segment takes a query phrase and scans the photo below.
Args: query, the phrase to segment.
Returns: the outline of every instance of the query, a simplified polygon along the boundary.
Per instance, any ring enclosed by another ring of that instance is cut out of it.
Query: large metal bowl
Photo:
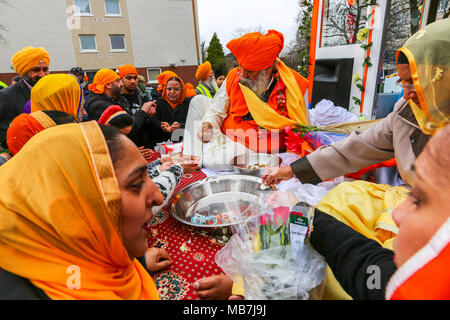
[[[233,168],[235,173],[243,175],[249,175],[258,177],[262,177],[267,167],[276,167],[280,165],[283,160],[279,157],[273,154],[257,153],[252,153],[250,154],[243,154],[235,157],[231,160],[231,164]]]
[[[229,227],[238,221],[232,221],[219,223],[205,224],[191,221],[195,214],[205,217],[217,217],[224,213],[230,216],[234,213],[238,217],[249,205],[258,201],[258,193],[274,189],[270,187],[267,189],[262,186],[261,179],[253,176],[235,175],[225,175],[208,178],[194,183],[182,189],[175,195],[169,208],[170,212],[174,218],[184,224],[205,230],[209,229]]]

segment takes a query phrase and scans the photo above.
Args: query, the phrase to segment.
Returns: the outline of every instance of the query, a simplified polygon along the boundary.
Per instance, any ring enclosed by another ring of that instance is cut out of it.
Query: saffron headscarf
[[[105,85],[106,85],[120,78],[118,74],[115,72],[109,69],[102,69],[98,71],[94,77],[92,84],[89,85],[89,90],[93,92],[98,94],[102,94],[104,93]]]
[[[117,68],[117,71],[119,75],[120,79],[121,79],[127,75],[130,74],[138,75],[137,69],[134,66],[130,65],[122,65]]]
[[[203,81],[207,80],[212,71],[211,62],[210,64],[209,60],[198,66],[195,76],[197,80],[199,80]]]
[[[164,80],[165,82],[162,83],[162,97],[165,101],[169,103],[170,106],[174,109],[179,105],[183,103],[186,98],[186,88],[183,81],[179,76],[175,75],[174,77],[165,77]],[[173,78],[177,78],[180,82],[181,86],[181,94],[180,98],[177,102],[173,103],[167,98],[166,92],[166,88],[169,81],[169,80]]]
[[[33,136],[42,131],[46,129],[57,125],[48,115],[41,111],[40,111],[29,114],[23,113],[16,117],[11,123],[8,129],[7,134],[7,142],[8,148],[12,155],[17,154],[22,148]]]
[[[450,111],[450,19],[444,19],[428,25],[420,30],[408,39],[404,46],[397,51],[397,59],[401,51],[406,56],[410,66],[414,85],[420,104],[418,107],[411,99],[408,102],[422,131],[426,134],[431,135],[435,133],[446,124],[449,123]]]
[[[28,46],[15,53],[11,60],[14,69],[19,75],[24,76],[29,70],[38,65],[41,61],[48,65],[50,64],[50,59],[49,54],[46,49],[42,48],[43,47],[37,48]]]
[[[0,211],[2,215],[0,222],[0,268],[30,280],[36,286],[41,289],[52,299],[104,299],[108,300],[121,299],[158,299],[157,289],[150,275],[136,259],[131,260],[123,244],[121,231],[122,225],[121,194],[108,148],[99,125],[94,121],[61,125],[43,131],[32,138],[17,155],[0,167],[0,183],[4,189],[12,192],[0,192]]]
[[[75,117],[75,119],[81,120],[83,109],[83,94],[81,86],[75,76],[67,74],[51,74],[39,80],[37,84],[31,89],[31,112],[50,110],[62,111]]]
[[[98,121],[99,124],[105,125],[109,124],[111,120],[121,115],[128,115],[128,113],[124,111],[122,107],[117,105],[110,105],[102,114],[102,115]]]
[[[159,85],[157,89],[157,91],[162,92],[163,90],[163,84],[168,82],[167,81],[171,78],[176,77],[178,77],[177,74],[171,71],[165,71],[163,72],[157,76],[157,80]]]
[[[196,92],[194,87],[191,83],[187,83],[185,84],[186,92],[186,97],[191,97],[196,96],[197,93]]]
[[[284,44],[284,38],[283,34],[275,30],[269,30],[266,35],[264,35],[258,32],[245,34],[239,38],[231,40],[227,45],[227,47],[236,58],[240,66],[249,71],[260,71],[268,68],[273,64],[283,48]]]

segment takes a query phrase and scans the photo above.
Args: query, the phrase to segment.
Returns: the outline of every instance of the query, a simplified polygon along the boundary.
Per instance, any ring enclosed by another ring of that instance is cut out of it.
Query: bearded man
[[[215,80],[215,75],[212,69],[211,63],[208,61],[205,62],[198,67],[195,75],[197,80],[199,80],[199,84],[195,89],[196,93],[207,96],[207,97],[212,99],[218,90],[219,88]]]
[[[227,47],[237,59],[239,66],[229,72],[223,84],[213,99],[209,104],[199,103],[201,99],[196,97],[192,100],[187,122],[191,122],[191,126],[203,143],[211,142],[214,147],[208,149],[208,153],[214,152],[218,156],[210,161],[217,163],[228,164],[232,156],[243,153],[254,152],[276,153],[283,152],[284,146],[282,129],[286,126],[292,127],[296,124],[308,124],[307,109],[305,99],[307,93],[308,81],[296,72],[285,65],[278,57],[284,45],[284,35],[275,30],[269,30],[266,35],[259,33],[249,33],[228,43]],[[202,157],[202,146],[191,137],[185,137],[185,154],[191,154]],[[224,153],[216,152],[225,149],[231,150]],[[197,119],[202,119],[200,126]]]
[[[19,115],[24,112],[24,108],[30,98],[32,87],[43,77],[49,74],[49,69],[50,59],[49,54],[46,49],[42,48],[26,47],[16,53],[12,57],[11,62],[15,70],[23,78],[13,85],[0,91],[0,143],[2,147],[7,148],[6,137],[6,133],[12,120]]]

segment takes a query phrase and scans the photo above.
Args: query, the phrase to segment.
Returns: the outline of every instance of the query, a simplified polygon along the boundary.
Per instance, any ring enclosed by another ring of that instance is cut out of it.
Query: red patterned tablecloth
[[[215,263],[214,259],[215,253],[225,245],[223,241],[219,242],[216,237],[204,234],[190,227],[179,222],[170,215],[168,208],[164,208],[161,212],[153,216],[151,222],[154,233],[150,246],[163,248],[169,253],[173,262],[171,268],[162,271],[153,275],[161,300],[193,300],[198,299],[197,292],[192,288],[195,281],[204,277],[223,274],[222,270]],[[202,171],[198,170],[190,175],[185,175],[181,180],[174,193],[196,181],[206,178],[206,175]]]

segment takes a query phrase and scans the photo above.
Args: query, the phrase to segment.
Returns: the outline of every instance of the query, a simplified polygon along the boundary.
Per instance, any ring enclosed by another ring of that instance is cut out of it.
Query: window
[[[91,15],[90,1],[88,0],[74,0],[75,12],[78,15]]]
[[[105,0],[105,7],[106,15],[121,15],[120,5],[119,0]]]
[[[149,68],[147,69],[148,83],[157,83],[157,76],[161,73],[161,69],[159,68]]]
[[[97,51],[95,35],[80,35],[81,51]]]
[[[126,50],[125,44],[124,35],[110,35],[111,49],[113,51],[122,51]]]

